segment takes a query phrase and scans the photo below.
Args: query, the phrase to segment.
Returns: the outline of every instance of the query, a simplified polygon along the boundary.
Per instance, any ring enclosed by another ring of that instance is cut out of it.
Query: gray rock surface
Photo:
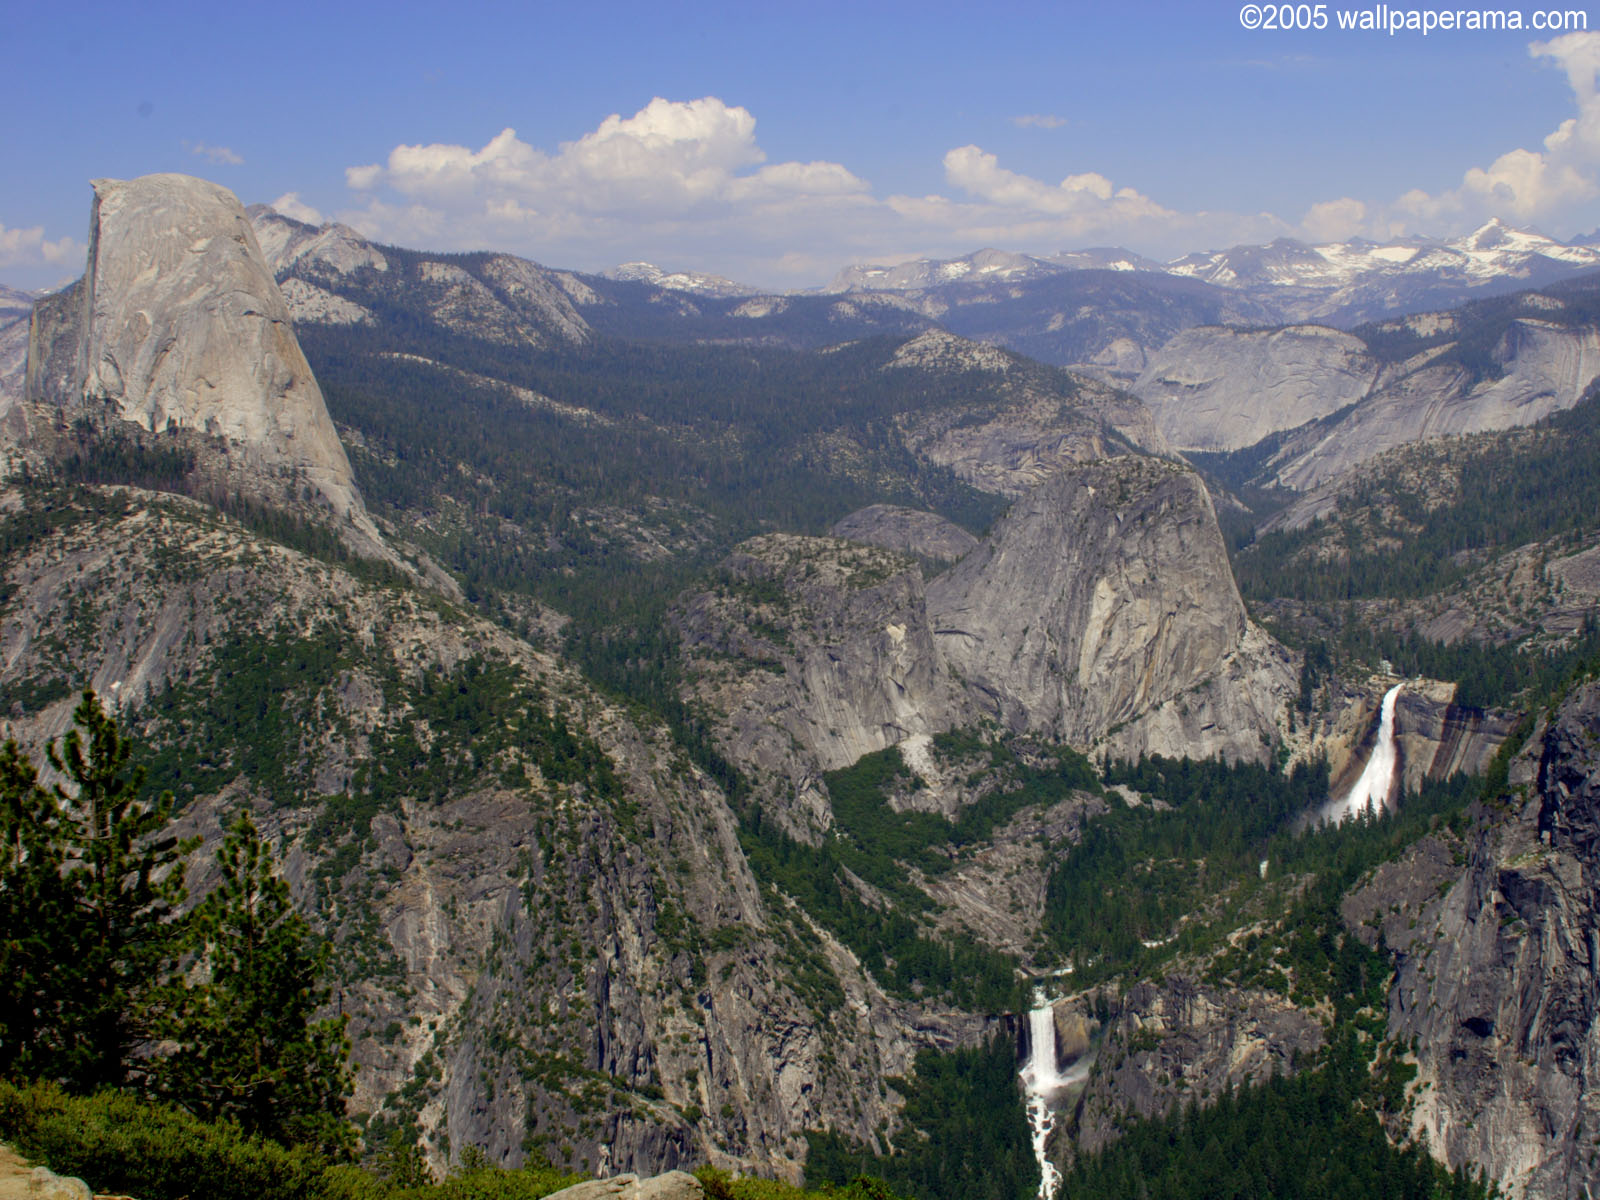
[[[1478,379],[1459,365],[1423,366],[1383,386],[1330,429],[1313,429],[1287,443],[1272,460],[1269,470],[1280,484],[1300,490],[1311,489],[1395,446],[1431,438],[1527,426],[1576,404],[1600,373],[1600,328],[1590,325],[1571,327],[1531,318],[1516,319],[1490,353],[1500,372],[1498,379]]]
[[[1515,724],[1513,715],[1464,707],[1454,703],[1454,684],[1421,681],[1408,684],[1398,697],[1395,709],[1395,727],[1404,786],[1414,790],[1427,780],[1444,780],[1455,774],[1477,775],[1486,770],[1493,757]]]
[[[580,345],[590,337],[589,327],[573,306],[571,283],[534,263],[509,255],[475,256],[464,260],[420,255],[413,266],[398,265],[355,230],[335,222],[316,227],[289,218],[266,206],[258,205],[247,211],[261,247],[297,322],[336,324],[367,323],[374,319],[369,309],[356,298],[364,289],[406,288],[433,320],[452,332],[509,344]]]
[[[932,406],[895,417],[902,442],[916,457],[945,468],[979,490],[1016,499],[1060,469],[1132,449],[1164,454],[1168,449],[1145,407],[1136,397],[1101,382],[1039,367],[1011,352],[935,329],[909,340],[898,349],[884,370],[918,370],[971,382],[972,402]]]
[[[1183,331],[1153,353],[1131,389],[1150,409],[1161,432],[1177,450],[1231,451],[1253,445],[1269,434],[1321,418],[1365,396],[1379,374],[1379,367],[1360,338],[1321,326],[1305,325],[1269,330],[1239,330],[1207,326]]]
[[[1412,1129],[1450,1165],[1482,1167],[1510,1193],[1536,1200],[1579,1200],[1600,1184],[1592,1149],[1600,1132],[1600,946],[1600,683],[1579,687],[1513,762],[1507,794],[1482,808],[1465,844],[1417,847],[1407,862],[1380,874],[1346,901],[1347,920],[1378,923],[1398,957],[1398,974],[1390,996],[1389,1031],[1404,1044],[1415,1040],[1419,1073]]]
[[[806,837],[828,826],[832,816],[818,776],[914,735],[943,732],[971,713],[963,688],[938,655],[926,612],[921,575],[914,560],[888,550],[840,540],[772,534],[743,543],[725,563],[720,585],[690,601],[678,619],[691,665],[693,696],[723,714],[724,753],[795,797],[788,810],[793,832]]]
[[[224,447],[231,478],[255,477],[262,487],[282,490],[285,475],[313,489],[357,544],[369,553],[381,553],[382,541],[368,517],[316,380],[296,340],[287,308],[236,197],[220,186],[182,175],[153,175],[130,181],[95,181],[87,271],[81,283],[36,307],[30,341],[27,400],[66,427],[82,416],[132,423],[149,434],[183,430]]]
[[[1082,746],[1207,684],[1235,665],[1244,676],[1254,669],[1238,657],[1261,658],[1270,648],[1265,638],[1252,638],[1208,495],[1194,472],[1165,460],[1124,456],[1061,472],[1019,500],[982,546],[928,585],[927,606],[941,656],[1010,728],[1047,731]],[[1272,694],[1289,684],[1286,659],[1281,684],[1268,684],[1264,696],[1245,695],[1230,720],[1244,720],[1244,728],[1213,731],[1228,738],[1240,734],[1261,754],[1272,738],[1279,705]],[[1200,740],[1188,748],[1199,756],[1213,751]]]
[[[29,320],[23,319],[0,326],[0,476],[8,475],[14,466],[13,460],[28,441],[29,425],[25,401],[26,368],[29,339]]]
[[[877,504],[857,511],[837,522],[829,531],[833,537],[867,544],[943,562],[954,562],[978,545],[978,539],[960,527],[936,514],[893,505]]]
[[[284,279],[280,289],[292,318],[297,325],[318,324],[351,325],[373,323],[374,317],[370,310],[303,279],[294,277]]]
[[[1274,993],[1214,987],[1175,975],[1159,983],[1138,983],[1115,1001],[1105,1028],[1094,1036],[1086,1083],[1071,1109],[1058,1153],[1092,1153],[1116,1139],[1130,1116],[1157,1118],[1188,1102],[1218,1095],[1226,1088],[1262,1082],[1274,1074],[1289,1074],[1297,1056],[1308,1055],[1321,1047],[1325,1036],[1318,1017]],[[1058,1040],[1065,1016],[1076,1015],[1082,1023],[1085,1001],[1057,1007]]]
[[[253,205],[246,211],[268,266],[280,277],[299,267],[314,275],[340,277],[365,269],[380,273],[389,271],[389,262],[382,252],[356,231],[337,222],[317,227],[286,217],[265,205]]]
[[[705,1191],[695,1177],[681,1170],[674,1170],[659,1175],[642,1178],[631,1173],[583,1182],[551,1193],[547,1200],[700,1200]]]
[[[722,794],[665,735],[600,697],[568,664],[435,597],[360,583],[343,571],[257,537],[194,500],[127,489],[101,490],[107,505],[8,552],[0,566],[0,686],[53,699],[0,712],[0,738],[14,738],[40,761],[44,742],[63,733],[76,699],[67,678],[94,685],[142,740],[160,729],[160,707],[145,702],[169,686],[217,689],[217,657],[310,636],[339,654],[307,669],[285,695],[288,783],[239,774],[185,803],[182,828],[215,845],[230,815],[247,805],[275,845],[296,902],[339,947],[340,1005],[351,1021],[357,1109],[374,1112],[387,1100],[413,1114],[439,1167],[446,1147],[481,1147],[494,1162],[514,1165],[533,1152],[573,1169],[654,1172],[698,1161],[797,1178],[808,1128],[833,1128],[862,1139],[893,1117],[897,1101],[878,1081],[908,1072],[919,1048],[975,1044],[993,1023],[990,1018],[887,997],[844,946],[758,886],[739,843],[738,822]],[[418,715],[425,674],[452,671],[470,659],[492,664],[508,681],[498,704],[544,704],[615,773],[615,794],[549,778],[517,749],[481,761]],[[401,787],[372,819],[323,835],[315,828],[396,737],[456,766],[445,795]],[[187,881],[198,898],[216,879],[202,866]],[[0,489],[0,512],[17,512],[24,495]],[[887,551],[831,542],[851,552],[895,560]]]

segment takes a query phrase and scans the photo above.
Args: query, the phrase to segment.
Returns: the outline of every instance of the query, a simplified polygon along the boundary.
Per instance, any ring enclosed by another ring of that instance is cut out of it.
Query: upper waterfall
[[[1350,790],[1328,816],[1337,823],[1371,810],[1381,811],[1388,805],[1393,794],[1395,773],[1398,761],[1398,749],[1395,734],[1395,707],[1403,684],[1396,684],[1388,690],[1382,701],[1379,727],[1374,748],[1362,772]]]

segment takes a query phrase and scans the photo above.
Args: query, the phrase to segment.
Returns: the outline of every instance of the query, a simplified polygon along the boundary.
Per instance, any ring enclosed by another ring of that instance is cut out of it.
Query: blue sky
[[[786,288],[822,283],[845,263],[964,253],[987,244],[1036,253],[1115,243],[1158,257],[1286,235],[1315,239],[1464,232],[1492,214],[1563,238],[1600,227],[1600,12],[1579,36],[1528,31],[1403,33],[1244,30],[1237,4],[1001,4],[981,14],[970,4],[826,3],[784,8],[728,4],[386,4],[54,4],[7,0],[5,58],[11,102],[0,182],[0,282],[36,288],[80,271],[91,178],[183,170],[228,185],[247,203],[272,202],[310,219],[340,219],[381,240],[439,249],[503,248],[551,265],[593,270],[636,258]]]

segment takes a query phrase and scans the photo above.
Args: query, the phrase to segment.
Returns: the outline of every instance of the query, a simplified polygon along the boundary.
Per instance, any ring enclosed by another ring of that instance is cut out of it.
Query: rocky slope
[[[214,842],[231,812],[248,806],[279,847],[297,901],[336,942],[342,1011],[351,1016],[360,1110],[373,1113],[371,1130],[417,1125],[439,1162],[447,1147],[481,1146],[502,1163],[536,1152],[585,1170],[653,1169],[702,1159],[794,1174],[808,1128],[831,1126],[868,1139],[894,1109],[877,1081],[907,1070],[917,1047],[971,1042],[986,1019],[886,997],[838,943],[751,875],[723,794],[687,764],[662,731],[637,725],[557,659],[438,599],[359,582],[342,570],[257,538],[192,501],[117,488],[78,493],[5,492],[0,686],[13,701],[2,731],[34,751],[64,728],[78,688],[92,684],[135,730],[157,777],[178,790],[184,824]]]
[[[1316,325],[1252,331],[1205,327],[1184,331],[1156,352],[1132,389],[1149,405],[1164,436],[1182,450],[1237,453],[1239,478],[1261,485],[1313,490],[1394,447],[1444,437],[1527,426],[1575,405],[1600,373],[1600,320],[1595,313],[1596,282],[1588,277],[1560,287],[1362,326],[1348,334]]]
[[[771,535],[744,544],[722,564],[718,586],[692,599],[679,615],[691,681],[686,698],[719,714],[723,752],[765,781],[768,795],[788,795],[791,829],[807,838],[831,824],[828,801],[818,777],[874,751],[988,717],[1012,732],[1030,731],[1126,757],[1147,753],[1260,760],[1284,735],[1279,725],[1295,686],[1293,658],[1246,619],[1206,491],[1193,471],[1167,460],[1127,455],[1057,472],[1022,496],[987,538],[926,584],[916,561],[887,551],[834,540]]]
[[[831,824],[831,808],[819,776],[911,736],[946,731],[973,715],[963,689],[935,650],[920,572],[914,560],[887,550],[831,539],[769,534],[741,545],[724,563],[717,587],[692,599],[678,620],[690,665],[693,699],[719,712],[723,752],[765,784],[770,795],[793,794],[787,811],[792,832],[809,840]]]
[[[1267,470],[1279,484],[1307,491],[1392,447],[1433,438],[1507,429],[1533,424],[1553,413],[1573,407],[1600,373],[1600,327],[1588,323],[1572,326],[1529,317],[1511,322],[1488,353],[1493,373],[1485,378],[1458,363],[1425,363],[1380,388],[1334,425],[1318,425],[1287,441],[1271,459]]]
[[[345,294],[357,285],[407,289],[409,303],[422,307],[434,323],[447,332],[507,344],[537,347],[582,345],[591,332],[554,272],[512,255],[427,256],[373,245],[354,230],[334,222],[315,228],[259,205],[249,209],[251,223],[271,269],[281,285],[296,323],[335,325],[370,323],[375,319],[369,307]]]
[[[1158,1118],[1191,1101],[1290,1072],[1297,1059],[1313,1054],[1324,1043],[1324,1029],[1317,1016],[1273,993],[1205,986],[1177,974],[1159,982],[1139,983],[1121,995],[1083,994],[1053,1007],[1060,1067],[1082,1077],[1068,1103],[1052,1148],[1058,1162],[1100,1149],[1115,1139],[1131,1117]]]
[[[921,1048],[976,1044],[1011,1000],[958,1007],[934,986],[891,978],[916,955],[972,950],[1012,987],[1014,965],[1047,970],[1050,873],[1090,820],[1142,804],[1065,778],[1069,744],[1122,758],[1152,753],[1264,760],[1289,744],[1297,662],[1246,617],[1211,502],[1195,471],[1147,453],[1167,444],[1141,404],[1124,394],[941,330],[807,354],[741,346],[611,345],[584,318],[655,284],[583,280],[497,256],[425,256],[256,212],[263,257],[233,206],[225,239],[190,238],[225,282],[241,275],[340,361],[343,429],[392,526],[454,552],[474,609],[414,589],[370,564],[349,570],[261,538],[199,503],[127,489],[15,487],[0,496],[0,730],[35,748],[62,730],[78,687],[89,683],[113,700],[181,797],[186,825],[214,841],[230,812],[248,805],[281,847],[297,900],[335,941],[370,1132],[421,1130],[434,1161],[472,1145],[507,1163],[531,1154],[592,1170],[655,1169],[702,1160],[794,1177],[812,1128],[881,1146],[899,1119],[895,1086]],[[1178,970],[1074,1003],[1077,1055],[1098,1051],[1074,1136],[1099,1146],[1127,1113],[1158,1114],[1192,1093],[1259,1077],[1320,1042],[1320,1020],[1267,993],[1192,983]],[[114,256],[118,189],[108,184],[91,276],[35,319],[36,378],[79,406],[113,400],[109,367],[75,393],[78,346],[123,369],[150,351],[132,304],[152,283]],[[1493,720],[1419,687],[1401,706],[1406,779],[1481,763],[1497,736]],[[602,692],[556,651],[564,625],[615,679],[652,667],[678,734]],[[1370,696],[1352,690],[1316,734],[1355,762],[1371,729]],[[158,382],[222,335],[186,311],[170,318],[174,349],[134,377]],[[823,776],[873,753],[891,781],[848,814]],[[1335,377],[1342,334],[1238,335],[1238,362],[1272,363],[1277,341],[1326,340]],[[921,838],[899,858],[874,843],[837,871],[839,846],[884,829]],[[269,431],[236,452],[249,465],[282,450]],[[905,922],[870,968],[863,936]],[[729,321],[817,317],[794,305]],[[651,610],[636,591],[685,587]],[[1053,769],[1058,788],[1022,793]]]
[[[830,531],[831,536],[872,545],[937,561],[954,562],[978,545],[978,539],[955,524],[935,514],[893,505],[873,505],[851,514],[835,524]]]
[[[283,504],[298,501],[301,487],[311,490],[356,547],[369,554],[384,555],[381,539],[368,517],[316,380],[297,342],[290,316],[238,201],[225,189],[187,176],[157,175],[130,181],[96,180],[86,274],[76,285],[36,305],[30,335],[25,400],[33,410],[31,437],[48,457],[62,432],[81,421],[175,438],[201,452],[226,487],[252,489]]]
[[[26,316],[0,326],[0,461],[0,474],[9,474],[20,447],[28,441],[27,407],[25,403],[26,368],[29,337],[29,321]]]
[[[963,404],[898,413],[895,420],[905,447],[919,458],[948,469],[976,489],[1016,499],[1061,469],[1131,449],[1160,454],[1167,449],[1146,408],[1130,395],[1101,383],[1059,372],[1047,372],[1014,354],[934,329],[899,346],[885,370],[983,378],[987,386]]]
[[[1153,353],[1131,390],[1150,407],[1157,426],[1173,447],[1182,450],[1234,450],[1253,445],[1269,434],[1321,418],[1363,398],[1377,379],[1379,367],[1359,338],[1326,327],[1306,325],[1264,331],[1201,327],[1182,332]]]
[[[1256,758],[1276,739],[1276,721],[1293,679],[1288,656],[1250,627],[1232,579],[1208,495],[1195,474],[1166,460],[1123,456],[1060,472],[1021,499],[981,547],[928,585],[928,609],[940,652],[995,717],[1008,727],[1045,730],[1081,746],[1112,736],[1118,753],[1155,752]]]
[[[1345,903],[1346,918],[1383,937],[1398,956],[1399,972],[1390,997],[1389,1032],[1413,1046],[1420,1072],[1413,1096],[1412,1130],[1450,1163],[1480,1165],[1514,1194],[1540,1199],[1586,1197],[1600,1180],[1593,1149],[1600,1123],[1593,1083],[1600,1054],[1596,889],[1600,836],[1600,685],[1590,682],[1576,689],[1540,726],[1513,762],[1505,792],[1481,810],[1463,845],[1419,846],[1406,862],[1383,870]]]
[[[34,294],[0,285],[0,330],[4,330],[19,322],[26,324],[36,299]]]

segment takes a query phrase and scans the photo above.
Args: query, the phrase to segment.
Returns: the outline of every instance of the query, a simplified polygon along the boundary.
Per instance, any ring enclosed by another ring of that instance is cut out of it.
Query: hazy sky
[[[1464,232],[1492,214],[1563,238],[1600,227],[1600,11],[1579,9],[1593,32],[1248,30],[1236,4],[1056,4],[826,3],[801,5],[478,3],[67,4],[4,0],[4,59],[10,99],[0,183],[0,283],[49,285],[81,272],[91,179],[176,170],[201,175],[308,220],[342,220],[381,240],[434,249],[503,248],[552,265],[594,270],[637,259],[785,288],[823,283],[845,263],[964,253],[988,245],[1036,253],[1115,243],[1157,257],[1286,235],[1315,239]]]

